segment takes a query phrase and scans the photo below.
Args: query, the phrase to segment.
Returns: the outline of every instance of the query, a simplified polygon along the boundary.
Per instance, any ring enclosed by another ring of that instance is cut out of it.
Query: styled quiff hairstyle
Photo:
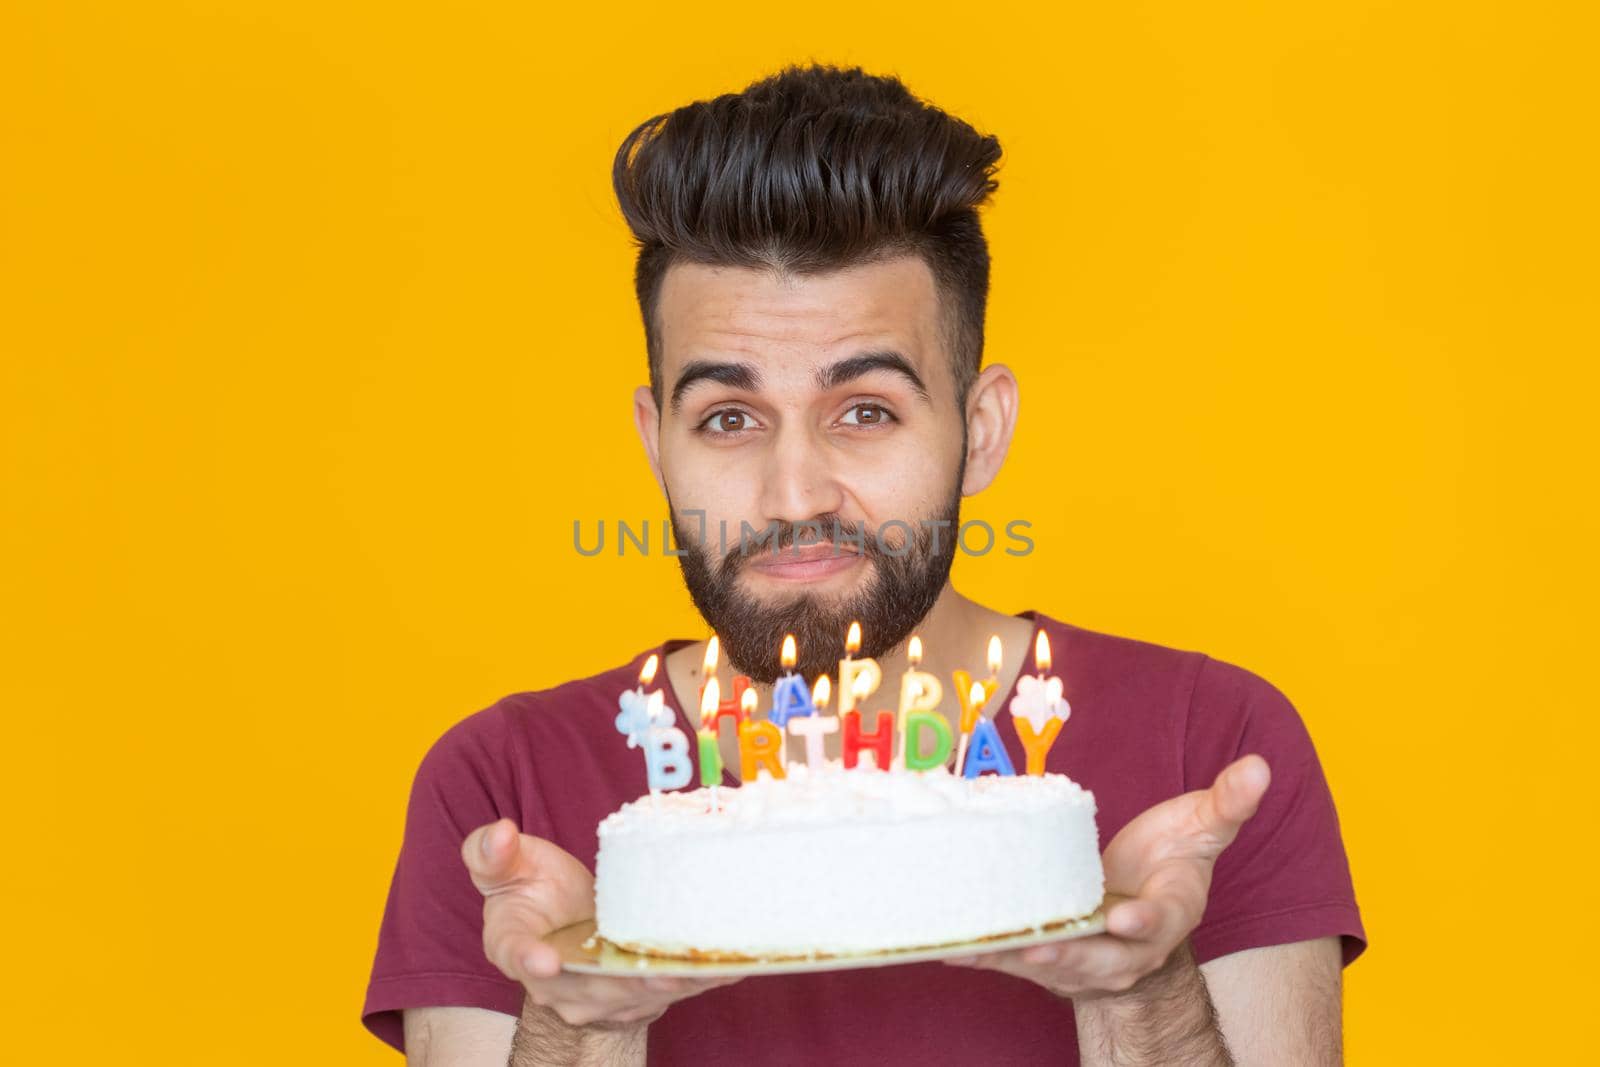
[[[997,139],[914,97],[898,79],[813,63],[788,67],[743,89],[650,118],[627,135],[614,158],[613,186],[638,249],[634,283],[646,333],[651,386],[658,408],[663,400],[662,345],[655,311],[664,275],[675,262],[771,269],[781,275],[812,275],[907,253],[919,255],[929,267],[941,299],[941,333],[963,405],[981,361],[989,277],[989,250],[976,211],[999,185],[993,176],[1002,151]]]

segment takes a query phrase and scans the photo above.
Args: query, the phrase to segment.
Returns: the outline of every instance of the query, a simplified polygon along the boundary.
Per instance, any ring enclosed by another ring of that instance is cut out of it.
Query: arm
[[[624,1024],[607,1027],[574,1025],[563,1020],[556,1010],[535,1004],[531,997],[525,999],[523,1011],[516,1025],[510,1058],[505,1067],[542,1067],[549,1064],[570,1064],[576,1067],[643,1067],[645,1057],[648,1023]]]
[[[1103,857],[1107,893],[1121,896],[1106,909],[1106,933],[1086,938],[946,961],[951,964],[994,968],[1033,981],[1059,996],[1073,999],[1084,1062],[1116,1065],[1184,1063],[1232,1064],[1201,970],[1196,965],[1187,939],[1204,914],[1214,862],[1256,810],[1269,782],[1270,771],[1260,756],[1250,755],[1226,766],[1209,789],[1186,793],[1150,808],[1121,829],[1107,847]]]
[[[1074,1005],[1081,1061],[1087,1067],[1130,1067],[1176,1063],[1228,1067],[1234,1064],[1201,969],[1195,962],[1187,940],[1177,946],[1164,964],[1121,994],[1076,999]],[[1302,1061],[1275,1060],[1279,1063]]]
[[[1340,938],[1332,937],[1248,949],[1210,960],[1200,966],[1231,1052],[1242,1067],[1270,1064],[1337,1065],[1342,1063],[1342,966]]]
[[[407,1065],[414,1067],[506,1067],[517,1019],[503,1013],[482,1008],[462,1006],[430,1006],[404,1009],[402,1013]]]
[[[592,874],[574,857],[549,840],[519,833],[508,818],[475,829],[462,843],[461,854],[474,884],[484,896],[484,954],[506,975],[522,983],[525,996],[511,1045],[510,1067],[532,1064],[626,1065],[643,1063],[648,1025],[676,1001],[740,980],[734,977],[618,977],[563,973],[557,950],[542,939],[548,933],[593,915],[594,891]]]

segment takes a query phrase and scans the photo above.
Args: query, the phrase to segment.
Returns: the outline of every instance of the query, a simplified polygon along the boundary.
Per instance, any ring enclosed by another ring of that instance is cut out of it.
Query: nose
[[[789,426],[780,431],[772,443],[764,471],[760,504],[764,520],[788,523],[801,522],[841,510],[843,491],[825,446],[801,427]]]

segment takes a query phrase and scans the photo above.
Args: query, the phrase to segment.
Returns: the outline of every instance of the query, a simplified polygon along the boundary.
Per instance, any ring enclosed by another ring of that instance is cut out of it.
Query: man
[[[607,673],[537,693],[515,694],[455,725],[429,751],[418,770],[363,1019],[416,1063],[1032,1063],[1327,1063],[1341,1060],[1340,971],[1365,945],[1333,804],[1312,745],[1291,703],[1259,676],[1206,656],[1082,629],[1035,611],[1009,616],[962,597],[949,582],[962,497],[985,489],[1005,459],[1018,411],[1018,382],[1004,365],[980,367],[989,259],[976,211],[993,190],[999,143],[910,95],[896,80],[817,66],[788,70],[735,93],[644,122],[618,150],[613,184],[639,246],[636,287],[645,326],[651,383],[633,398],[638,430],[670,509],[686,584],[733,670],[755,678],[766,707],[783,634],[795,632],[804,675],[830,672],[852,619],[889,678],[905,668],[908,636],[922,636],[934,674],[983,663],[991,633],[1008,652],[1000,691],[1012,686],[1040,630],[1048,634],[1075,713],[1047,765],[1095,791],[1109,888],[1132,898],[1109,911],[1106,935],[962,961],[738,980],[628,979],[564,975],[542,935],[591,915],[596,823],[644,790],[642,761],[615,734],[616,698],[652,650],[662,654],[668,700],[682,728],[694,729],[704,641],[670,640]],[[723,732],[724,766],[739,767],[731,731]]]

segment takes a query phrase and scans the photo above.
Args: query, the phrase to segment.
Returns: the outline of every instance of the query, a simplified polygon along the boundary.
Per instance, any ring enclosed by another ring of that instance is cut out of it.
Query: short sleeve
[[[361,1018],[373,1035],[404,1052],[402,1009],[427,1006],[474,1006],[519,1015],[524,995],[520,984],[505,977],[485,956],[482,943],[483,897],[472,881],[459,853],[463,840],[474,828],[510,816],[523,826],[511,777],[506,716],[498,705],[471,715],[446,731],[423,756],[411,788],[402,841],[383,914],[376,953]]]
[[[1249,948],[1338,935],[1341,939],[1343,964],[1348,965],[1367,947],[1332,794],[1308,731],[1294,706],[1277,688],[1244,668],[1207,658],[1199,670],[1186,724],[1184,759],[1185,789],[1205,789],[1228,762],[1253,752],[1264,757],[1270,767],[1271,781],[1258,810],[1216,862],[1206,914],[1190,936],[1194,952],[1200,962]]]

